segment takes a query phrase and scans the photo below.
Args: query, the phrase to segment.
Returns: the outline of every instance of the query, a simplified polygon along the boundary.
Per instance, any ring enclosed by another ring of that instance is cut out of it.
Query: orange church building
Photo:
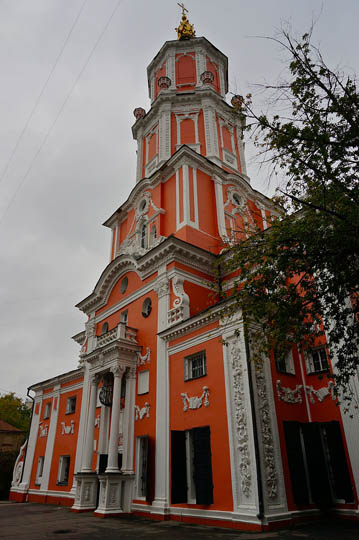
[[[230,106],[225,100],[228,89],[228,61],[226,56],[204,37],[197,37],[184,12],[176,40],[166,42],[147,68],[150,109],[136,108],[132,134],[138,145],[136,182],[128,198],[103,224],[111,230],[111,260],[104,269],[92,293],[76,305],[88,318],[84,329],[72,338],[81,346],[78,368],[33,385],[34,403],[30,435],[16,462],[10,499],[67,505],[77,512],[90,511],[100,517],[133,513],[157,519],[169,519],[253,530],[279,526],[329,507],[345,516],[358,515],[358,500],[341,419],[331,380],[324,375],[332,369],[325,342],[302,355],[295,347],[286,358],[264,358],[261,366],[252,367],[250,344],[246,342],[241,318],[221,319],[221,304],[213,292],[215,262],[225,243],[243,238],[251,225],[265,229],[278,212],[271,200],[252,188],[246,170],[243,139],[244,117],[238,113],[240,98],[235,96]],[[230,290],[233,277],[222,275],[223,290]]]

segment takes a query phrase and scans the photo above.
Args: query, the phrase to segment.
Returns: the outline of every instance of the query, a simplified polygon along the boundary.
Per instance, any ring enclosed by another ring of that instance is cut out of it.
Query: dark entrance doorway
[[[349,503],[354,501],[354,497],[339,422],[335,421],[322,423],[317,422],[306,423],[283,421],[287,452],[294,502],[298,505],[316,504],[320,508],[327,508],[338,503]]]

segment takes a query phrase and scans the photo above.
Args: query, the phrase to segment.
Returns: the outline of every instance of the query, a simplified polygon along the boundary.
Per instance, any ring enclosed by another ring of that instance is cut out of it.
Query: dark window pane
[[[172,504],[187,502],[187,480],[186,457],[186,452],[185,431],[171,431],[171,471],[172,475],[171,498]]]
[[[199,428],[195,428],[192,430],[193,436],[194,458],[194,472],[196,491],[196,503],[199,504],[208,505],[213,504],[213,487],[212,472],[211,455],[210,432],[209,426]]]

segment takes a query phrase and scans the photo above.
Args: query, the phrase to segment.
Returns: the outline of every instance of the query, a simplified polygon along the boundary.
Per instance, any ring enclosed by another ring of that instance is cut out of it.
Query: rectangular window
[[[210,435],[210,430],[209,426],[206,426],[186,431],[171,431],[171,476],[172,480],[171,495],[172,503],[187,503],[208,505],[213,504],[213,490]]]
[[[205,350],[195,354],[184,358],[184,379],[189,380],[198,378],[202,377],[206,375],[206,354]]]
[[[147,371],[140,371],[138,374],[138,394],[144,394],[149,392],[149,370],[145,370]]]
[[[76,396],[75,396],[68,398],[66,404],[66,414],[71,414],[75,412],[76,408]]]
[[[57,484],[60,485],[67,485],[68,483],[69,476],[70,460],[70,456],[60,456],[59,463],[58,475],[58,479]]]
[[[147,491],[148,483],[147,479],[148,473],[148,453],[149,451],[148,436],[137,437],[136,452],[137,452],[136,461],[136,497],[142,499],[146,499],[147,495]]]
[[[287,351],[286,353],[280,352],[278,352],[275,348],[274,351],[274,356],[276,368],[278,372],[289,374],[295,374],[293,355],[292,350]]]
[[[51,403],[49,402],[47,402],[45,406],[44,415],[43,419],[48,419],[50,416],[51,407]]]
[[[128,322],[128,310],[124,310],[126,311],[121,312],[120,317],[120,322],[126,324],[127,326]]]
[[[329,369],[329,365],[327,355],[326,349],[324,346],[315,349],[311,349],[308,353],[308,373],[316,373],[330,370]]]
[[[44,456],[40,456],[38,459],[37,469],[36,476],[35,484],[40,484],[41,479],[43,474],[44,460]]]

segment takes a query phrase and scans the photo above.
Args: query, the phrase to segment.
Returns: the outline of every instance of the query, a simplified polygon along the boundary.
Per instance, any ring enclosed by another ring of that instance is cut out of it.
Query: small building
[[[150,109],[136,108],[132,133],[138,145],[136,181],[128,198],[103,224],[111,230],[110,259],[92,292],[76,306],[88,316],[85,329],[73,336],[81,348],[79,365],[75,370],[32,385],[34,407],[27,450],[19,458],[10,498],[16,500],[70,505],[73,511],[90,511],[99,516],[133,513],[158,519],[169,519],[255,530],[279,526],[309,515],[319,515],[323,508],[348,516],[357,516],[358,502],[341,416],[334,392],[327,347],[324,340],[303,354],[294,346],[287,356],[266,358],[254,368],[251,358],[253,345],[246,339],[241,314],[223,321],[221,300],[212,287],[217,278],[223,290],[230,291],[235,275],[215,276],[214,265],[225,243],[244,240],[251,230],[267,228],[278,211],[272,201],[252,187],[246,171],[243,132],[245,122],[238,95],[228,104],[228,58],[204,37],[197,37],[184,12],[176,40],[165,43],[147,68]]]
[[[19,429],[5,421],[0,419],[0,452],[14,452],[19,451],[21,445],[24,440],[24,431]]]

